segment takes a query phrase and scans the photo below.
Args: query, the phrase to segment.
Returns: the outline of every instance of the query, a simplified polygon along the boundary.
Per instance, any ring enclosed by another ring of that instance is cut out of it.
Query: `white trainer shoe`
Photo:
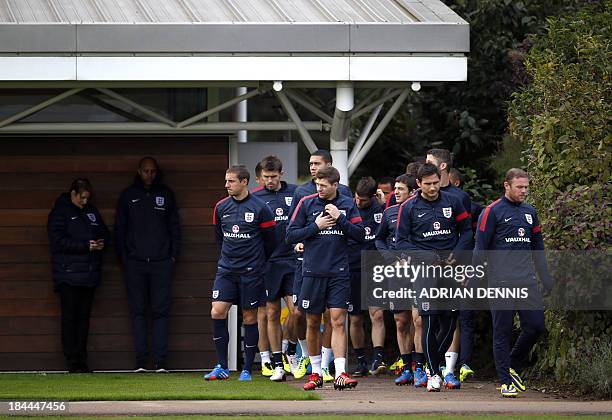
[[[427,391],[430,392],[440,392],[441,388],[441,383],[442,381],[439,375],[438,376],[437,374],[432,377],[429,378],[427,384]]]
[[[286,375],[283,366],[278,366],[274,368],[274,372],[270,378],[271,381],[278,382],[286,381]]]

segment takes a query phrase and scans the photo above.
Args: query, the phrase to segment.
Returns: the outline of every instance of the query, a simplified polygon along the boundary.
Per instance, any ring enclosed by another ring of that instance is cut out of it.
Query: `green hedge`
[[[523,145],[523,157],[531,176],[531,198],[539,212],[548,249],[584,250],[612,248],[611,168],[612,164],[612,137],[610,131],[612,87],[610,76],[612,57],[610,36],[612,24],[612,1],[608,0],[571,16],[549,19],[547,34],[533,39],[534,43],[525,60],[527,74],[531,80],[522,90],[514,94],[509,111],[510,134]],[[535,348],[537,362],[533,371],[545,375],[553,374],[558,381],[577,384],[586,392],[606,397],[612,396],[610,381],[612,374],[612,317],[609,312],[589,312],[567,311],[547,314],[548,337]]]

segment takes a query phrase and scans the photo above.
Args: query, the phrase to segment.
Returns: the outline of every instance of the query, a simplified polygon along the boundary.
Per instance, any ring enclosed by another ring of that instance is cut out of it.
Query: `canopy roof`
[[[0,2],[0,81],[71,81],[158,82],[215,81],[240,82],[244,85],[273,80],[309,82],[338,81],[360,82],[467,81],[467,60],[464,54],[469,51],[469,25],[439,0],[6,0]]]
[[[0,3],[0,53],[176,53],[180,52],[203,53],[369,53],[388,52],[405,53],[426,52],[461,53],[469,51],[469,25],[439,0],[169,0],[7,0]]]

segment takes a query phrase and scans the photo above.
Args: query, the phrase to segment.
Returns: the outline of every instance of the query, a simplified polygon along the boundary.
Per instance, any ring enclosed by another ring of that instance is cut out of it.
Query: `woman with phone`
[[[47,227],[52,256],[54,290],[59,293],[61,304],[61,334],[63,351],[66,361],[66,368],[71,373],[83,373],[90,372],[87,362],[87,343],[90,316],[95,290],[100,281],[102,261],[102,252],[109,243],[110,237],[108,229],[98,211],[90,202],[93,192],[91,183],[85,177],[73,180],[68,192],[62,193],[57,199],[49,215]]]

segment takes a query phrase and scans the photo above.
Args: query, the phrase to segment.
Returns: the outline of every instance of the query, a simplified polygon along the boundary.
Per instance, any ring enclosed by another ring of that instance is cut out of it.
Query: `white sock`
[[[346,372],[346,359],[344,358],[336,358],[334,359],[335,369],[335,378]]]
[[[454,373],[459,354],[456,352],[446,352],[445,355],[446,372],[449,372]]]
[[[307,343],[306,339],[300,339],[299,341],[298,339],[302,352],[302,357],[308,357],[309,355]]]
[[[316,373],[322,376],[322,372],[321,363],[322,356],[320,354],[318,355],[314,355],[310,356],[310,360],[312,368],[312,374]]]
[[[260,352],[261,361],[262,365],[266,363],[271,363],[270,354],[270,352],[268,351],[263,351],[265,352]]]
[[[331,348],[323,347],[322,348],[321,354],[322,356],[322,368],[329,369],[329,366],[331,362],[333,354]]]
[[[282,353],[286,354],[287,353],[288,343],[289,345],[289,340],[287,339],[283,339],[282,342]]]

